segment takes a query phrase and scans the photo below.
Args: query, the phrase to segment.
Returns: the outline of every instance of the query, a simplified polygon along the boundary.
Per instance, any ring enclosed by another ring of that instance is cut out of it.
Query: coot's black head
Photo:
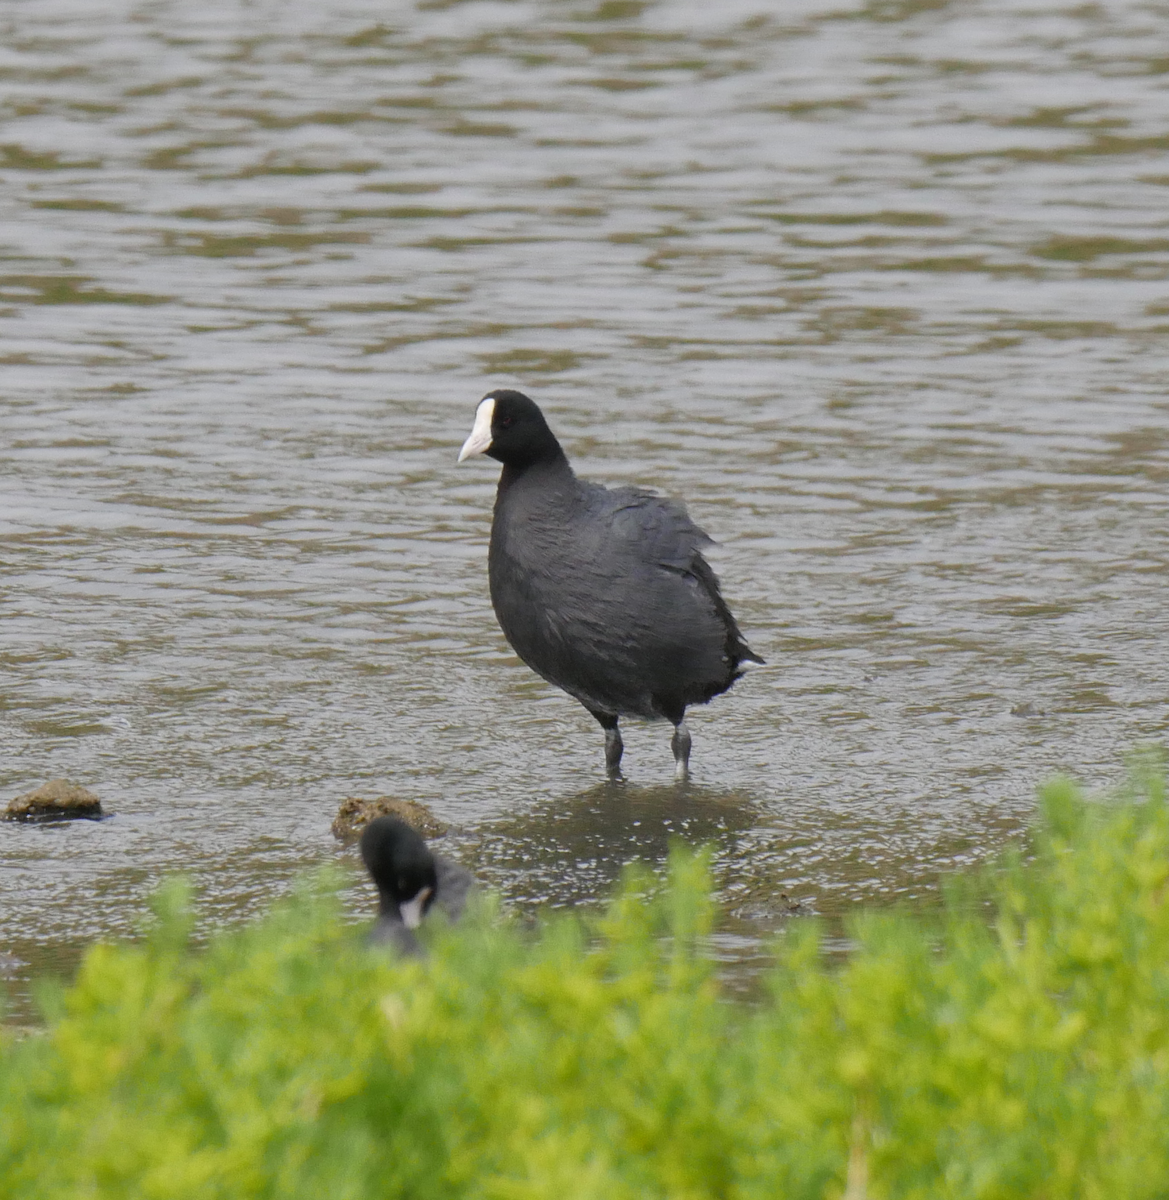
[[[378,889],[382,913],[397,913],[408,928],[416,928],[435,897],[437,890],[437,878],[435,860],[418,833],[400,819],[382,815],[371,821],[362,832],[360,850],[364,862]]]
[[[498,389],[487,394],[477,408],[473,430],[461,450],[458,462],[482,452],[508,466],[519,468],[562,457],[562,451],[537,404],[521,392],[509,389]]]

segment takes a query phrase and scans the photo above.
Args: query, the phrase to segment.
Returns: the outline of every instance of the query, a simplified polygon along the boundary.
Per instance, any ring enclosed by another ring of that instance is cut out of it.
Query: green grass
[[[813,921],[791,924],[761,1002],[743,1005],[722,996],[704,943],[712,918],[704,859],[677,850],[666,885],[636,872],[599,921],[553,920],[525,935],[487,906],[463,928],[434,932],[429,961],[398,963],[364,949],[319,883],[253,926],[221,936],[199,955],[188,950],[189,900],[180,882],[159,893],[154,929],[144,944],[92,948],[73,985],[50,996],[47,1032],[8,1041],[0,1051],[0,1196],[245,1199],[255,1197],[552,1200],[1025,1197],[1134,1199],[1169,1196],[1169,816],[1160,772],[1135,771],[1123,794],[1088,803],[1067,781],[1047,786],[1030,852],[952,890],[937,918],[865,914],[851,928],[859,948],[842,964],[824,961]]]

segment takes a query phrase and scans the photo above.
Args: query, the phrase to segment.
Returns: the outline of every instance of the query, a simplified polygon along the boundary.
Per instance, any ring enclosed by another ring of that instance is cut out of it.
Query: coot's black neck
[[[575,475],[559,443],[552,439],[551,445],[537,457],[517,463],[505,461],[500,477],[498,488],[499,499],[518,484],[529,485],[534,483],[544,487],[555,487],[557,483],[566,484],[575,482]]]

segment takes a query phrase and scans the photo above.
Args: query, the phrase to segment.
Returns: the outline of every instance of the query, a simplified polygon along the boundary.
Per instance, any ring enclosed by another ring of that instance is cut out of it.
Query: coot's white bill
[[[483,453],[492,446],[492,426],[495,408],[495,399],[487,396],[478,406],[472,431],[462,447],[457,460],[460,463],[472,456]]]

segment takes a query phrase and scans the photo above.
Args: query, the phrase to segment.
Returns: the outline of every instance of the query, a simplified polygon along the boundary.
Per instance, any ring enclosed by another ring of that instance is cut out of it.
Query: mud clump
[[[371,799],[349,797],[342,800],[331,827],[334,836],[343,841],[357,840],[366,825],[374,818],[385,815],[396,817],[409,825],[425,838],[437,838],[447,833],[448,827],[431,813],[423,804],[412,800],[402,800],[384,796]]]
[[[3,814],[3,819],[19,821],[49,821],[79,819],[100,819],[104,814],[98,797],[83,787],[64,779],[54,779],[34,790],[18,796],[9,802]]]

